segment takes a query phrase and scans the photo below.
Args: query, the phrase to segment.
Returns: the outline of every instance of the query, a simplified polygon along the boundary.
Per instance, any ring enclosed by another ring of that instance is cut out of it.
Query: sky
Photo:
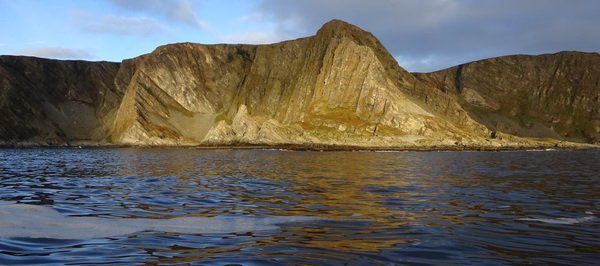
[[[0,54],[25,55],[61,59],[70,59],[118,61],[151,52],[158,46],[176,42],[215,43],[239,43],[262,44],[314,35],[321,25],[332,19],[340,19],[363,28],[377,36],[403,68],[415,72],[429,72],[476,60],[504,55],[553,53],[566,50],[600,52],[600,1],[592,0],[336,0],[110,0],[0,0]]]

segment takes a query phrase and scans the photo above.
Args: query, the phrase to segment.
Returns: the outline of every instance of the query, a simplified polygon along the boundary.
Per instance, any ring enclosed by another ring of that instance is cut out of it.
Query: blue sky
[[[117,61],[150,52],[159,45],[177,42],[197,42],[202,43],[241,42],[246,39],[252,43],[266,43],[279,40],[268,35],[270,24],[266,22],[246,19],[252,14],[253,5],[251,1],[228,1],[227,5],[219,1],[133,1],[87,0],[83,1],[71,0],[0,0],[0,19],[1,29],[0,54],[18,54],[65,59],[80,59]]]
[[[150,52],[160,45],[177,42],[218,43],[270,43],[314,34],[323,23],[335,18],[347,21],[375,34],[403,67],[411,71],[431,71],[474,60],[510,54],[534,54],[573,50],[596,52],[600,51],[600,1],[590,0],[321,0],[90,0],[0,0],[0,54],[29,55],[52,58],[119,61]]]

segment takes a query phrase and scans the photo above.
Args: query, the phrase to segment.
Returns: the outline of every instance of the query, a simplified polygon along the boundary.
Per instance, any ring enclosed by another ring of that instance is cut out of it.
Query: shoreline
[[[186,149],[209,150],[276,150],[299,151],[333,152],[338,151],[372,151],[370,152],[383,151],[397,152],[406,151],[419,151],[423,152],[434,151],[540,151],[591,150],[600,150],[600,145],[581,143],[569,143],[566,145],[534,145],[496,146],[439,145],[425,146],[387,146],[383,147],[371,146],[336,145],[316,144],[312,145],[296,144],[275,144],[271,145],[259,144],[217,145],[128,145],[106,144],[72,144],[50,145],[48,144],[19,143],[15,144],[0,144],[0,149],[35,149],[39,148],[58,149],[123,149],[127,148],[142,149]]]

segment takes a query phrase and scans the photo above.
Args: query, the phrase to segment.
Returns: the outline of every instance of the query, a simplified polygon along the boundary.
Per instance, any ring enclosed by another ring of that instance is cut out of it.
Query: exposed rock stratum
[[[151,53],[118,63],[52,60],[29,57],[0,56],[0,142],[5,145],[295,145],[303,146],[326,145],[408,148],[481,148],[578,146],[573,142],[598,144],[600,131],[599,95],[600,54],[568,52],[551,55],[502,57],[475,62],[428,74],[412,74],[403,69],[372,34],[339,20],[334,20],[325,24],[314,36],[268,45],[209,45],[182,43],[161,46]]]

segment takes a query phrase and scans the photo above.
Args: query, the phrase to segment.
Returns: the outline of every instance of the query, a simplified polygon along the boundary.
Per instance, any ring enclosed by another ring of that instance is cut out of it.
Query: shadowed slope
[[[532,56],[520,55],[495,58],[470,63],[428,74],[416,74],[419,78],[442,91],[458,97],[460,103],[478,121],[491,129],[528,137],[547,137],[597,143],[600,141],[600,55],[596,53],[568,52]]]
[[[105,122],[101,119],[108,115],[119,103],[122,95],[114,85],[114,79],[119,67],[118,63],[103,62],[65,61],[36,58],[30,57],[0,56],[0,128],[0,141],[7,143],[30,142],[36,143],[61,144],[80,141],[101,141],[104,137],[107,130]]]

